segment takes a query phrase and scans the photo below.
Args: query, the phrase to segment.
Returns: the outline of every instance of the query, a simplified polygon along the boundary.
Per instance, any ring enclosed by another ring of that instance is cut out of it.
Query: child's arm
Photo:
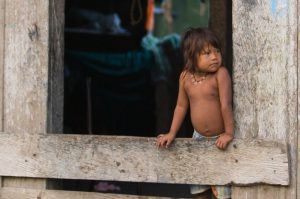
[[[165,147],[167,148],[172,142],[175,138],[178,131],[183,121],[189,106],[189,103],[187,95],[184,89],[184,80],[186,76],[187,75],[185,71],[181,73],[179,81],[179,89],[177,103],[175,108],[172,122],[170,130],[168,133],[158,135],[157,139],[156,144],[159,147]]]
[[[232,90],[231,79],[225,67],[221,67],[218,71],[217,73],[217,77],[219,92],[221,106],[221,110],[224,123],[225,131],[225,132],[220,135],[216,142],[216,146],[221,149],[226,149],[227,146],[229,142],[233,139],[234,135],[234,124],[232,106]]]

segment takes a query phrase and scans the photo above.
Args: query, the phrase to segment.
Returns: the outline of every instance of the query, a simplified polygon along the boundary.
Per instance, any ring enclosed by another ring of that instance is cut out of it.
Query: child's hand
[[[172,142],[175,138],[175,136],[174,136],[169,133],[167,134],[162,134],[158,135],[156,141],[156,145],[158,148],[163,147],[168,148],[168,147]]]
[[[225,150],[228,144],[232,141],[233,137],[233,135],[231,134],[226,133],[222,133],[216,141],[216,143],[215,143],[218,148],[224,150]]]

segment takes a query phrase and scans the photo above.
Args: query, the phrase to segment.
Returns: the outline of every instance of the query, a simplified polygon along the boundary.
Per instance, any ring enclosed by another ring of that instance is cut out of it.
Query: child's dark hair
[[[196,72],[197,65],[199,53],[208,45],[212,45],[213,47],[221,50],[221,45],[219,40],[215,34],[210,30],[207,28],[190,28],[183,34],[181,46],[183,52],[184,62],[185,63],[184,70],[186,70],[192,73]]]

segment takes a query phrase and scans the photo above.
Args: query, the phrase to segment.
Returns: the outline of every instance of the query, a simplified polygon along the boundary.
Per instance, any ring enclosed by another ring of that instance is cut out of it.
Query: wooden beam
[[[4,48],[4,57],[0,54],[0,66],[4,68],[0,69],[0,106],[2,115],[0,115],[2,131],[7,131],[21,134],[27,132],[34,134],[41,133],[48,133],[54,131],[61,132],[62,126],[62,104],[63,70],[63,56],[61,52],[63,48],[63,29],[64,1],[54,0],[49,1],[47,0],[38,1],[34,0],[23,1],[13,0],[6,1],[0,0],[1,11],[0,16],[0,24],[4,21],[5,27],[0,27],[0,44],[4,34],[5,39],[0,48]],[[2,178],[2,186],[13,186],[38,188],[42,187],[46,188],[46,180],[38,179]],[[1,64],[4,59],[4,65]],[[1,72],[4,71],[3,76]]]
[[[161,197],[139,196],[134,195],[116,194],[101,193],[89,192],[68,191],[48,190],[34,189],[14,188],[4,188],[0,189],[0,198],[3,199],[14,199],[18,198],[27,199],[63,199],[116,199],[167,199],[167,197]]]
[[[294,176],[294,178],[296,182],[294,189],[296,193],[295,199],[296,198],[300,198],[300,162],[299,164],[300,158],[300,141],[299,130],[300,124],[299,126],[300,110],[299,98],[300,94],[300,72],[299,68],[300,52],[299,46],[300,42],[300,36],[299,38],[300,28],[300,4],[299,0],[297,2],[297,45],[297,62],[298,60],[297,67],[297,98],[298,96],[297,103],[297,114],[298,118],[297,123],[297,127],[298,131],[296,131],[297,134],[293,137],[296,138],[297,138],[297,147],[295,148],[296,152],[294,153],[295,163],[295,173],[298,174]]]
[[[4,69],[3,71],[4,67],[5,47],[5,0],[0,0],[0,130],[3,131],[3,88],[4,90],[3,83],[4,83],[3,81],[4,73],[3,75]]]
[[[240,138],[246,138],[251,137],[258,138],[262,138],[266,140],[278,140],[286,142],[289,146],[290,168],[290,186],[286,187],[275,186],[258,186],[250,188],[237,188],[232,191],[232,199],[263,199],[267,198],[286,199],[299,199],[297,188],[299,174],[297,173],[298,161],[299,145],[297,141],[299,137],[299,73],[299,0],[293,0],[287,1],[267,0],[265,1],[232,1],[233,27],[233,47],[234,55],[233,78],[235,125],[235,135]]]
[[[49,49],[48,68],[48,86],[47,121],[47,125],[46,127],[47,133],[63,133],[63,114],[64,82],[64,26],[64,18],[65,0],[53,0],[49,2],[49,41],[48,45]],[[47,51],[43,53],[48,53]]]
[[[231,11],[230,13],[232,4],[231,1],[209,1],[210,3],[210,9],[209,11],[210,15],[209,24],[209,28],[215,32],[222,43],[222,55],[225,59],[223,60],[226,67],[231,71],[232,69],[232,42]]]
[[[6,1],[5,12],[5,21],[6,25],[5,30],[5,44],[4,87],[4,116],[3,123],[5,131],[17,133],[29,132],[33,134],[42,132],[47,133],[46,128],[47,124],[48,82],[48,70],[49,33],[49,6],[47,1],[36,1],[32,0],[26,1],[10,0]]]
[[[3,131],[3,93],[4,89],[3,85],[4,81],[3,82],[4,72],[4,64],[5,50],[4,45],[5,47],[5,0],[0,0],[0,130]],[[4,186],[2,184],[3,180],[4,179],[0,178],[0,187]]]
[[[259,183],[289,185],[289,172],[287,152],[287,146],[283,144],[258,140],[243,140],[237,139],[232,142],[226,151],[222,151],[216,148],[213,141],[197,141],[186,138],[177,139],[169,149],[157,149],[154,144],[155,138],[105,136],[89,135],[80,135],[22,134],[0,133],[0,176],[11,176],[41,178],[74,179],[105,180],[171,183],[199,184],[215,184],[222,185],[232,183],[241,185]]]

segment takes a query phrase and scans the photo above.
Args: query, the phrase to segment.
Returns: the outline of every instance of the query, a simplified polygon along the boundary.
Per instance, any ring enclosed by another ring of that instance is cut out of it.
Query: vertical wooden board
[[[10,0],[5,2],[5,43],[4,72],[3,83],[4,87],[3,98],[4,101],[3,106],[4,111],[3,130],[18,133],[46,133],[47,124],[48,72],[49,30],[49,2],[46,0],[30,0],[26,1]],[[43,188],[46,188],[46,180],[40,179],[10,178],[3,178],[3,186]]]
[[[292,198],[296,198],[296,197],[295,193],[289,193],[289,190],[291,189],[286,189],[278,187],[279,186],[273,186],[261,185],[257,187],[258,192],[257,193],[257,198],[262,199],[268,198],[281,199],[279,198],[287,199],[291,197]]]
[[[5,48],[4,50],[5,42],[5,0],[0,0],[0,128],[2,132],[3,130],[3,90],[3,82],[4,84],[3,77],[4,60]],[[2,187],[2,179],[0,176],[0,187]]]
[[[297,185],[296,189],[298,190],[297,193],[297,198],[300,198],[300,174],[299,176],[300,169],[300,165],[298,162],[297,167]],[[298,135],[298,140],[297,138],[298,143],[297,154],[298,160],[300,160],[300,148],[299,150],[300,142],[300,138],[299,134]],[[299,48],[300,45],[300,29],[298,28],[298,40],[297,42]],[[300,114],[299,109],[300,111],[300,105],[298,101],[298,122],[300,118]],[[298,69],[298,87],[299,89],[300,83],[299,79],[300,73],[300,72]],[[298,12],[298,26],[299,28],[300,22],[300,18],[299,14]],[[298,48],[298,60],[300,59],[300,52]],[[298,11],[299,13],[300,6],[300,3],[298,3]],[[300,93],[300,90],[298,89],[298,97]],[[298,127],[298,133],[299,133],[299,125]]]
[[[4,63],[5,47],[4,49],[5,41],[5,4],[5,0],[0,0],[0,128],[2,132],[3,130],[3,73]]]
[[[267,199],[271,198],[274,199],[280,199],[280,198],[284,199],[288,199],[286,192],[288,189],[279,188],[275,186],[259,185],[255,185],[257,186],[243,187],[237,187],[237,186],[233,188],[233,198],[244,199],[254,199],[252,198]],[[274,190],[272,191],[269,189],[273,189]],[[275,190],[276,188],[276,191],[273,191]]]
[[[241,187],[235,186],[232,188],[232,198],[235,199],[252,199],[257,197],[257,194],[258,190],[256,186],[245,187]]]
[[[45,189],[46,185],[46,180],[42,179],[32,178],[28,178],[10,177],[3,177],[4,180],[3,181],[2,185],[3,187],[18,188],[28,188],[41,189]]]
[[[210,14],[209,27],[217,34],[219,38],[222,42],[226,42],[227,22],[228,24],[227,15],[227,6],[228,2],[226,1],[220,1],[222,2],[215,1],[211,1],[210,4]],[[223,46],[222,47],[224,50],[226,43],[222,43]]]
[[[4,86],[4,130],[21,133],[26,132],[38,133],[39,132],[46,132],[46,118],[48,83],[48,12],[49,7],[47,0],[30,0],[26,1],[10,0],[6,2],[6,9],[5,13],[6,27],[5,31],[6,39],[5,47]]]
[[[230,1],[210,1],[210,11],[209,28],[213,30],[217,35],[222,42],[222,54],[224,59],[223,62],[226,67],[230,70],[232,69],[232,61],[231,54],[232,56],[231,47],[231,41],[230,37],[231,33],[230,24],[231,22],[229,14],[231,15],[230,9],[232,9],[228,7],[232,5]]]
[[[285,140],[289,144],[291,163],[291,185],[287,188],[267,186],[259,186],[248,188],[241,188],[235,187],[233,193],[233,198],[241,198],[241,192],[247,199],[282,198],[296,199],[297,138],[297,99],[298,95],[297,86],[297,8],[297,0],[286,1],[269,0],[267,1],[233,1],[233,37],[234,65],[233,69],[234,93],[234,106],[236,125],[236,135],[239,137],[256,137],[271,140]]]
[[[64,92],[64,58],[63,60],[64,52],[64,20],[65,0],[50,0],[49,3],[49,51],[48,53],[49,63],[48,73],[49,71],[48,81],[48,85],[47,114],[44,116],[47,116],[46,127],[46,132],[51,134],[56,133],[63,133],[63,114]],[[47,180],[46,187],[48,189],[58,189],[63,185],[60,183],[56,183],[50,180]]]
[[[64,54],[64,16],[65,0],[53,0],[49,2],[49,63],[49,67],[48,94],[47,125],[47,133],[62,133],[63,129],[63,108],[64,86],[64,62],[63,58]]]

